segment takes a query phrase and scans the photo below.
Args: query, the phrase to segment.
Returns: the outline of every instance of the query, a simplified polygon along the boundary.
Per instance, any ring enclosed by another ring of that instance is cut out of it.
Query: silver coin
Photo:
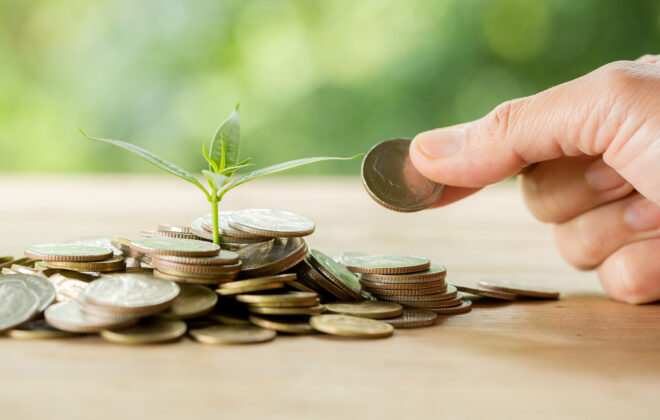
[[[293,213],[283,211],[264,209],[248,209],[232,213],[229,223],[230,227],[263,236],[274,237],[299,237],[308,235],[314,232],[315,228],[314,222],[307,218]]]
[[[342,260],[343,265],[352,271],[364,273],[378,273],[387,274],[410,273],[429,269],[430,265],[430,260],[426,257],[407,255],[356,255],[352,256],[345,256]]]
[[[134,324],[138,321],[138,318],[124,319],[106,318],[108,319],[92,318],[86,317],[77,301],[68,301],[55,304],[48,307],[44,314],[46,321],[55,328],[66,331],[84,333],[98,332],[107,328],[117,328]]]
[[[413,165],[409,157],[409,147],[412,140],[406,139],[392,139],[380,143],[371,148],[363,160],[361,172],[364,186],[370,196],[379,204],[389,209],[401,212],[413,212],[425,209],[436,203],[443,193],[444,185],[433,182],[419,173]]]
[[[29,287],[23,282],[16,280],[8,280],[0,282],[0,332],[10,329],[27,321],[38,311],[40,302],[39,296]]]
[[[55,288],[51,282],[40,276],[24,274],[13,274],[13,275],[0,276],[0,281],[11,280],[15,280],[23,282],[29,288],[35,292],[39,298],[39,306],[38,311],[42,312],[55,300],[56,292]]]
[[[230,211],[218,211],[218,221],[219,233],[224,236],[249,239],[254,238],[260,238],[261,236],[252,233],[241,231],[233,228],[228,224],[234,212]],[[202,218],[202,227],[209,232],[212,232],[213,228],[212,214],[208,214]]]
[[[313,267],[318,270],[336,285],[349,294],[355,299],[360,299],[363,297],[360,294],[362,287],[358,276],[347,269],[342,265],[323,253],[315,249],[312,249],[309,254],[308,258]]]
[[[150,275],[142,274],[119,274],[112,276],[104,277],[91,282],[82,292],[85,297],[91,304],[130,309],[139,309],[160,306],[164,308],[173,302],[180,292],[179,286],[175,283],[167,280],[158,279]]]

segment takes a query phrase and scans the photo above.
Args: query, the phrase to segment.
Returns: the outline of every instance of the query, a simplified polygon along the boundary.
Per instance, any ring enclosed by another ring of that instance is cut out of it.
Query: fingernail
[[[458,128],[448,128],[429,131],[418,134],[415,139],[418,144],[421,151],[426,155],[432,158],[448,157],[456,154],[462,150],[465,144],[466,133],[464,129]]]
[[[585,173],[587,181],[595,190],[602,191],[609,190],[624,185],[627,181],[612,168],[605,163],[602,159],[598,159],[589,165]]]
[[[625,211],[624,218],[628,225],[633,229],[642,231],[649,230],[660,227],[660,206],[646,199],[639,199],[629,205]]]

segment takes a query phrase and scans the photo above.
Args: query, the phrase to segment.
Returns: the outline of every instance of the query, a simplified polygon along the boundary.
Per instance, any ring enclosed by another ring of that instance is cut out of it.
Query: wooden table
[[[327,418],[558,418],[656,418],[660,392],[660,305],[633,306],[610,301],[602,292],[593,273],[579,273],[563,263],[553,245],[551,229],[534,221],[526,212],[513,183],[501,184],[448,208],[414,214],[399,214],[383,209],[368,199],[357,178],[281,178],[259,181],[226,195],[225,209],[260,207],[285,209],[308,216],[317,222],[317,232],[308,239],[310,246],[332,253],[342,251],[421,254],[448,267],[448,280],[468,284],[483,279],[503,279],[550,285],[563,291],[561,301],[502,304],[478,301],[470,314],[443,318],[436,327],[396,331],[394,338],[370,341],[350,340],[325,336],[279,337],[273,343],[250,346],[202,346],[188,340],[163,346],[127,347],[105,342],[96,337],[56,341],[0,340],[0,418],[132,419]],[[27,178],[0,176],[0,254],[18,253],[29,244],[110,235],[136,236],[140,228],[155,228],[158,223],[186,223],[210,210],[194,187],[166,176],[111,176],[83,177],[34,176]]]

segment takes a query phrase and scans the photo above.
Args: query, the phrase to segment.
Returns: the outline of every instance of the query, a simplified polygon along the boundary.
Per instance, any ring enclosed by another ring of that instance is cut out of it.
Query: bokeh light
[[[91,135],[129,140],[173,160],[193,172],[202,169],[201,142],[209,142],[218,124],[230,113],[237,101],[241,103],[244,156],[252,156],[259,167],[304,156],[349,155],[365,151],[374,143],[388,138],[413,136],[420,131],[477,118],[505,99],[528,95],[577,76],[615,59],[634,59],[643,54],[658,52],[660,43],[660,3],[653,1],[623,2],[616,0],[412,0],[404,2],[389,0],[333,1],[311,0],[156,1],[104,0],[35,0],[27,2],[0,0],[0,172],[156,171],[139,161],[111,147],[85,141],[76,129],[79,125]],[[329,163],[302,169],[295,174],[358,174],[358,161],[347,163]]]

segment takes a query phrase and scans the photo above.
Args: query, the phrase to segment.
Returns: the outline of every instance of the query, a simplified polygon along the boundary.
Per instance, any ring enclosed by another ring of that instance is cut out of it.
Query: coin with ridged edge
[[[89,261],[100,261],[110,258],[113,254],[113,250],[106,247],[102,247],[85,245],[63,244],[41,244],[39,245],[34,245],[25,249],[24,253],[28,257],[46,261],[65,261],[78,262]]]
[[[362,286],[357,276],[342,265],[320,251],[311,249],[307,258],[309,262],[314,268],[320,272],[329,280],[338,287],[349,294],[353,298],[359,300],[363,299],[361,295]]]
[[[181,264],[154,258],[151,265],[155,268],[161,271],[166,272],[170,271],[174,272],[196,274],[207,275],[211,276],[215,274],[239,274],[242,265],[240,261],[234,264],[218,265],[203,265]]]
[[[116,343],[138,345],[171,342],[179,339],[186,333],[187,327],[185,322],[176,320],[171,320],[156,318],[146,318],[141,320],[135,325],[119,329],[108,329],[101,331],[100,335],[103,339]]]
[[[411,273],[393,274],[365,273],[362,275],[362,279],[372,281],[376,281],[382,283],[394,283],[399,284],[418,283],[422,283],[434,281],[444,280],[447,272],[445,267],[440,265],[432,264],[427,270],[420,271]]]
[[[260,327],[285,333],[296,334],[302,334],[311,333],[315,331],[309,323],[309,317],[303,316],[274,316],[250,315],[249,320],[254,324]]]
[[[512,282],[504,281],[481,281],[477,284],[484,288],[497,291],[501,291],[511,293],[522,296],[544,299],[558,299],[560,294],[558,291],[536,286],[530,286]]]
[[[400,289],[421,289],[433,287],[439,287],[446,286],[445,279],[411,283],[387,282],[383,282],[379,280],[372,280],[361,277],[360,281],[363,287],[370,287],[378,289],[389,289],[393,290]]]
[[[220,250],[220,246],[215,244],[204,241],[190,239],[168,238],[141,238],[130,241],[132,249],[149,254],[183,256],[194,257],[211,256],[218,255]]]
[[[179,294],[168,309],[157,316],[168,319],[188,319],[204,315],[213,310],[218,300],[218,295],[211,289],[202,285],[186,284],[181,284]]]
[[[342,300],[351,300],[353,295],[346,292],[342,289],[335,285],[309,263],[308,259],[306,258],[294,267],[300,281],[308,285],[318,293],[322,295],[331,295]]]
[[[316,330],[328,334],[350,337],[369,338],[382,338],[391,336],[395,328],[388,324],[377,320],[352,316],[330,314],[315,316],[310,319],[310,324]]]
[[[23,282],[18,280],[6,280],[0,282],[0,332],[6,331],[22,324],[31,319],[39,310],[40,300],[38,295],[27,285]]]
[[[170,274],[156,270],[153,271],[153,277],[178,283],[193,284],[215,286],[222,283],[232,281],[236,276],[220,275],[209,277],[203,277],[193,274],[187,274],[184,276]]]
[[[363,302],[339,302],[329,303],[325,304],[327,312],[366,318],[376,319],[391,318],[399,316],[403,313],[403,306],[393,302],[371,301],[365,301]]]
[[[159,279],[149,275],[141,274],[118,274],[114,276],[104,277],[93,281],[82,292],[86,300],[95,305],[104,306],[121,311],[156,309],[160,308],[165,309],[179,296],[180,289],[178,285],[170,281]]]
[[[204,344],[246,344],[267,342],[273,340],[277,334],[275,331],[249,325],[216,325],[204,328],[190,330],[189,335],[197,341]]]
[[[469,293],[474,295],[496,299],[511,301],[516,299],[516,294],[502,291],[491,290],[477,286],[478,287],[471,287],[458,285],[454,285],[458,290],[465,293]]]
[[[199,218],[192,221],[190,228],[192,233],[199,238],[208,241],[213,241],[213,234],[204,229],[202,223],[202,218]]]
[[[379,204],[391,210],[402,212],[413,212],[425,209],[437,202],[444,190],[444,185],[433,182],[419,173],[410,160],[409,151],[411,140],[398,138],[384,141],[372,147],[365,156],[361,168],[362,181],[367,193]]]
[[[470,300],[463,300],[461,304],[456,306],[451,307],[425,308],[426,309],[432,311],[440,315],[448,315],[461,314],[466,313],[471,311],[472,304]]]
[[[399,302],[408,307],[424,308],[433,307],[450,307],[460,305],[463,300],[463,295],[459,292],[455,297],[446,299],[431,301],[411,301]]]
[[[239,256],[235,252],[222,249],[218,255],[209,257],[187,257],[163,255],[155,255],[152,257],[152,261],[165,261],[178,264],[201,265],[225,265],[236,264],[239,260]]]
[[[429,259],[425,257],[406,255],[367,255],[363,256],[347,256],[342,259],[344,266],[353,272],[366,273],[395,274],[409,273],[421,271],[429,269],[430,265]]]
[[[385,322],[393,326],[398,329],[407,328],[416,328],[432,326],[436,323],[438,316],[435,312],[423,309],[405,308],[402,315],[398,317],[389,319],[381,319],[381,322]]]
[[[315,228],[314,222],[307,218],[290,212],[266,209],[246,209],[232,213],[228,223],[233,228],[258,235],[270,237],[299,237],[306,236],[314,232]]]
[[[46,265],[51,268],[88,272],[110,272],[123,270],[126,266],[123,257],[119,256],[102,261],[82,262],[56,261],[46,261]]]
[[[245,280],[239,280],[224,284],[219,287],[222,289],[235,289],[261,285],[266,284],[279,283],[291,281],[297,278],[296,274],[292,273],[285,273],[276,275],[249,279]]]
[[[36,293],[39,299],[39,303],[38,312],[42,312],[56,299],[56,290],[52,283],[46,279],[40,276],[28,274],[14,274],[10,275],[0,276],[0,282],[11,280],[23,282],[26,286]]]
[[[458,292],[454,286],[446,285],[443,291],[434,292],[434,288],[413,290],[397,290],[393,291],[389,290],[384,291],[380,290],[370,292],[379,298],[378,299],[383,300],[400,302],[413,301],[431,301],[449,299],[454,298]],[[382,292],[397,292],[395,293],[384,293]]]
[[[368,287],[365,286],[365,289],[377,297],[384,296],[415,296],[438,295],[449,293],[453,293],[455,296],[455,288],[451,288],[449,285],[443,284],[444,285],[426,288],[404,289],[383,289]]]
[[[161,224],[159,224],[158,229],[160,231],[174,232],[185,233],[190,233],[190,227],[181,225]]]

